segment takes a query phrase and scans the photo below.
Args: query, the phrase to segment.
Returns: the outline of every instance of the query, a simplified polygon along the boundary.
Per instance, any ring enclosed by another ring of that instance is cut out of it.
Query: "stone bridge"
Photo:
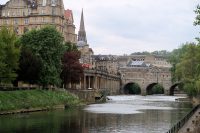
[[[94,69],[85,69],[84,72],[84,76],[81,80],[80,84],[77,85],[76,88],[81,91],[82,90],[91,90],[100,92],[101,91],[107,90],[112,95],[118,94],[121,93],[125,93],[125,89],[126,85],[132,83],[137,83],[140,87],[142,96],[143,95],[147,95],[154,85],[159,84],[163,86],[165,95],[173,95],[176,87],[179,83],[172,84],[171,79],[171,75],[170,68],[166,67],[160,67],[153,66],[149,67],[121,67],[119,71],[121,75],[116,75],[109,73],[108,72]]]
[[[142,95],[147,95],[147,93],[154,85],[159,84],[163,86],[165,95],[169,95],[172,94],[173,89],[177,86],[175,85],[173,85],[171,81],[171,75],[170,68],[166,67],[167,68],[161,67],[151,66],[153,67],[122,67],[120,68],[121,78],[121,92],[124,93],[125,86],[128,84],[132,83],[136,83],[140,86]]]
[[[82,78],[80,83],[76,88],[80,90],[94,90],[99,91],[108,90],[110,94],[114,95],[115,94],[119,94],[120,88],[120,75],[117,75],[109,73],[105,71],[102,71],[94,69],[85,69],[84,72],[84,77]]]

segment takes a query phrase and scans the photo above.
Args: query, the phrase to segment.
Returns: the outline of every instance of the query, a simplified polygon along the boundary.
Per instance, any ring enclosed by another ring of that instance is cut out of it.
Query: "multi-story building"
[[[113,55],[94,55],[95,65],[96,69],[98,70],[105,71],[112,74],[117,74],[118,72],[118,66],[117,57]]]
[[[21,35],[28,31],[32,29],[38,29],[47,25],[51,25],[55,26],[58,31],[62,33],[64,38],[65,38],[65,41],[70,41],[76,44],[76,40],[75,27],[73,23],[73,15],[71,11],[67,10],[65,11],[63,3],[63,0],[11,0],[6,3],[7,4],[1,5],[0,6],[0,27],[5,26],[11,26],[18,35]]]
[[[65,26],[66,28],[65,29],[66,41],[71,42],[76,44],[77,42],[77,35],[75,33],[75,28],[76,28],[74,24],[74,22],[72,10],[67,9],[66,11],[65,9],[65,15],[64,13],[65,19],[65,23],[66,21]]]

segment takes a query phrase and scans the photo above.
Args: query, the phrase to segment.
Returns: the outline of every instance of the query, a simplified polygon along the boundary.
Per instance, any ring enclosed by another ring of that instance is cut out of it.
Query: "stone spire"
[[[84,22],[83,9],[82,10],[81,19],[80,24],[80,28],[78,34],[78,41],[82,41],[86,43],[87,43],[87,39],[86,34]]]

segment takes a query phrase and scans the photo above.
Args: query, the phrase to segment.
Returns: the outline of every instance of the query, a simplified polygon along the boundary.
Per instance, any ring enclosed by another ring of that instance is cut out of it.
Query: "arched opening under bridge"
[[[169,93],[171,96],[181,94],[186,94],[183,89],[183,83],[177,83],[173,85],[170,87],[170,92]]]
[[[146,89],[146,93],[147,95],[160,94],[164,94],[164,88],[161,84],[155,83],[151,83],[153,84],[149,84]]]
[[[141,89],[139,85],[140,84],[134,83],[129,83],[125,85],[123,89],[125,94],[131,94],[136,95],[141,94]]]

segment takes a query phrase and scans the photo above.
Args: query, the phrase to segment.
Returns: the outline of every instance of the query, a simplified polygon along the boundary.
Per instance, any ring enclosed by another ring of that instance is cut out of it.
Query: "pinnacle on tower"
[[[86,31],[85,30],[84,20],[83,9],[82,10],[81,19],[80,24],[80,28],[78,34],[78,41],[82,41],[86,43],[87,43]]]

